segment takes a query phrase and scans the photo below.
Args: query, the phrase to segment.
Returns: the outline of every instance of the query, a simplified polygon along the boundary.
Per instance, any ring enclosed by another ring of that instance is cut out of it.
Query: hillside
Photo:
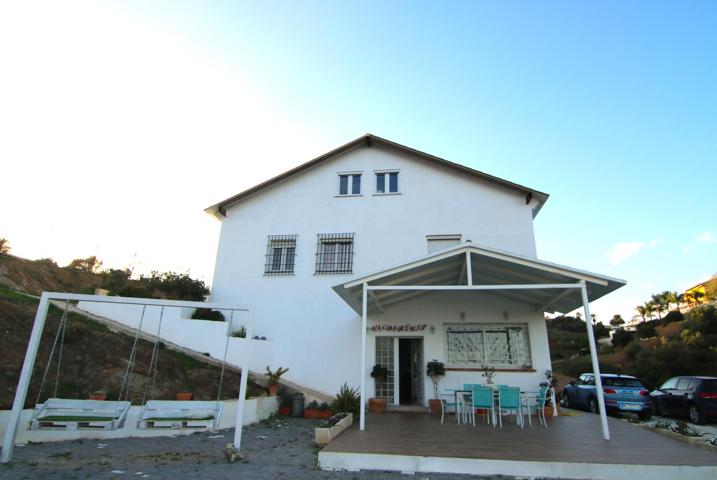
[[[89,394],[98,391],[105,392],[109,400],[117,398],[125,374],[134,337],[124,333],[111,331],[105,325],[71,313],[67,324],[57,394],[64,398],[88,398]],[[5,364],[0,377],[0,410],[11,407],[34,319],[38,301],[11,289],[0,286],[0,346]],[[153,386],[148,389],[147,399],[174,399],[177,392],[193,392],[196,399],[216,400],[221,367],[160,345],[157,373]],[[29,408],[35,402],[62,313],[61,309],[51,306],[25,406]],[[148,370],[153,344],[144,340],[139,340],[135,372],[130,385],[130,401],[140,403],[148,378]],[[236,398],[240,377],[238,369],[226,368],[221,398]],[[33,277],[37,270],[32,268],[31,273],[14,277],[23,279],[23,285],[30,290],[36,288],[47,290],[42,284],[42,277]],[[41,401],[53,393],[55,383],[56,359],[48,375],[48,379]],[[74,278],[57,278],[50,276],[54,286],[70,285]],[[264,394],[264,388],[250,382],[249,394],[254,395]]]
[[[55,291],[73,293],[93,293],[94,289],[102,285],[103,279],[101,274],[88,272],[66,267],[60,267],[50,259],[36,260],[30,260],[5,254],[0,254],[0,285],[16,290],[38,295],[43,291]]]

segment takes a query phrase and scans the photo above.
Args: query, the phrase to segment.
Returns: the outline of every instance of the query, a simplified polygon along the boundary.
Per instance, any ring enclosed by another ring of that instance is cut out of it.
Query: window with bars
[[[269,235],[268,238],[265,267],[265,275],[290,275],[294,274],[297,235]]]
[[[361,195],[361,173],[347,173],[345,174],[339,174],[339,190],[338,195],[340,196]]]
[[[399,193],[398,180],[398,172],[394,171],[395,172],[376,172],[376,194]]]
[[[461,366],[484,366],[496,368],[528,368],[532,365],[528,329],[528,325],[474,324],[461,324],[459,325],[446,325],[446,336],[448,359],[449,364]]]
[[[316,274],[352,273],[354,250],[354,233],[340,233],[336,234],[317,234]]]

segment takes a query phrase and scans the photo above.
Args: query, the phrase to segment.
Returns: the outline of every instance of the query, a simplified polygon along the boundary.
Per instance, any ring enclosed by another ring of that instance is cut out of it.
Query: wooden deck
[[[612,441],[603,440],[598,416],[583,412],[576,412],[578,416],[564,416],[549,418],[549,428],[536,425],[522,429],[509,421],[500,429],[479,422],[475,428],[470,425],[457,425],[453,416],[448,416],[444,424],[430,414],[390,413],[368,415],[365,431],[361,432],[355,424],[320,452],[321,468],[342,468],[340,463],[331,463],[342,454],[349,454],[356,465],[356,461],[382,458],[390,463],[388,456],[397,458],[422,457],[436,459],[470,459],[492,464],[494,469],[509,462],[539,462],[547,467],[590,464],[594,468],[610,465],[613,471],[620,471],[619,466],[624,466],[623,470],[638,473],[632,466],[670,466],[711,467],[697,469],[703,474],[692,478],[717,478],[717,449],[695,446],[614,418],[609,418]],[[367,465],[361,468],[372,469],[381,465]],[[606,474],[605,478],[615,478]]]

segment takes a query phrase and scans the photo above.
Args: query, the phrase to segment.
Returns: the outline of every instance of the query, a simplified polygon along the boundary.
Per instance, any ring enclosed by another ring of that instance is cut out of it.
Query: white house
[[[273,341],[272,366],[290,367],[286,379],[330,395],[336,393],[342,383],[361,387],[365,397],[378,396],[395,405],[425,405],[433,395],[432,383],[425,375],[426,362],[435,359],[445,362],[448,372],[441,385],[446,388],[485,381],[481,376],[486,366],[497,369],[496,382],[535,390],[551,366],[544,311],[569,311],[625,285],[623,281],[538,260],[532,221],[548,199],[548,195],[369,134],[206,209],[222,223],[212,290],[213,302],[251,304],[256,308],[255,333]],[[375,383],[369,374],[375,364],[388,368],[388,381]]]

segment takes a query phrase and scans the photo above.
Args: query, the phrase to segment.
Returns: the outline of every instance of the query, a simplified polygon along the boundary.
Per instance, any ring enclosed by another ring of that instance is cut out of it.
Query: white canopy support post
[[[233,440],[234,447],[239,451],[241,448],[241,439],[242,433],[245,402],[249,372],[249,365],[253,343],[254,308],[248,308],[248,322],[246,333],[246,349],[245,353],[242,357],[241,377],[235,424],[234,441]]]
[[[467,281],[469,286],[473,286],[472,267],[471,255],[470,251],[466,251],[466,263],[465,261],[467,276]]]
[[[581,287],[581,291],[587,328],[590,351],[593,369],[595,377],[595,385],[602,428],[603,436],[605,440],[610,440],[610,436],[605,406],[604,400],[603,391],[596,346],[589,307],[589,301],[587,293],[587,288],[583,280]]]
[[[10,417],[4,437],[3,448],[0,454],[0,463],[8,463],[11,459],[16,435],[25,402],[32,373],[34,367],[49,306],[49,299],[47,293],[43,292],[40,299],[22,369]]]
[[[366,282],[362,284],[362,320],[361,343],[361,368],[360,391],[360,429],[361,431],[365,430],[365,426],[366,378],[366,354],[367,332],[367,297],[368,291]]]

